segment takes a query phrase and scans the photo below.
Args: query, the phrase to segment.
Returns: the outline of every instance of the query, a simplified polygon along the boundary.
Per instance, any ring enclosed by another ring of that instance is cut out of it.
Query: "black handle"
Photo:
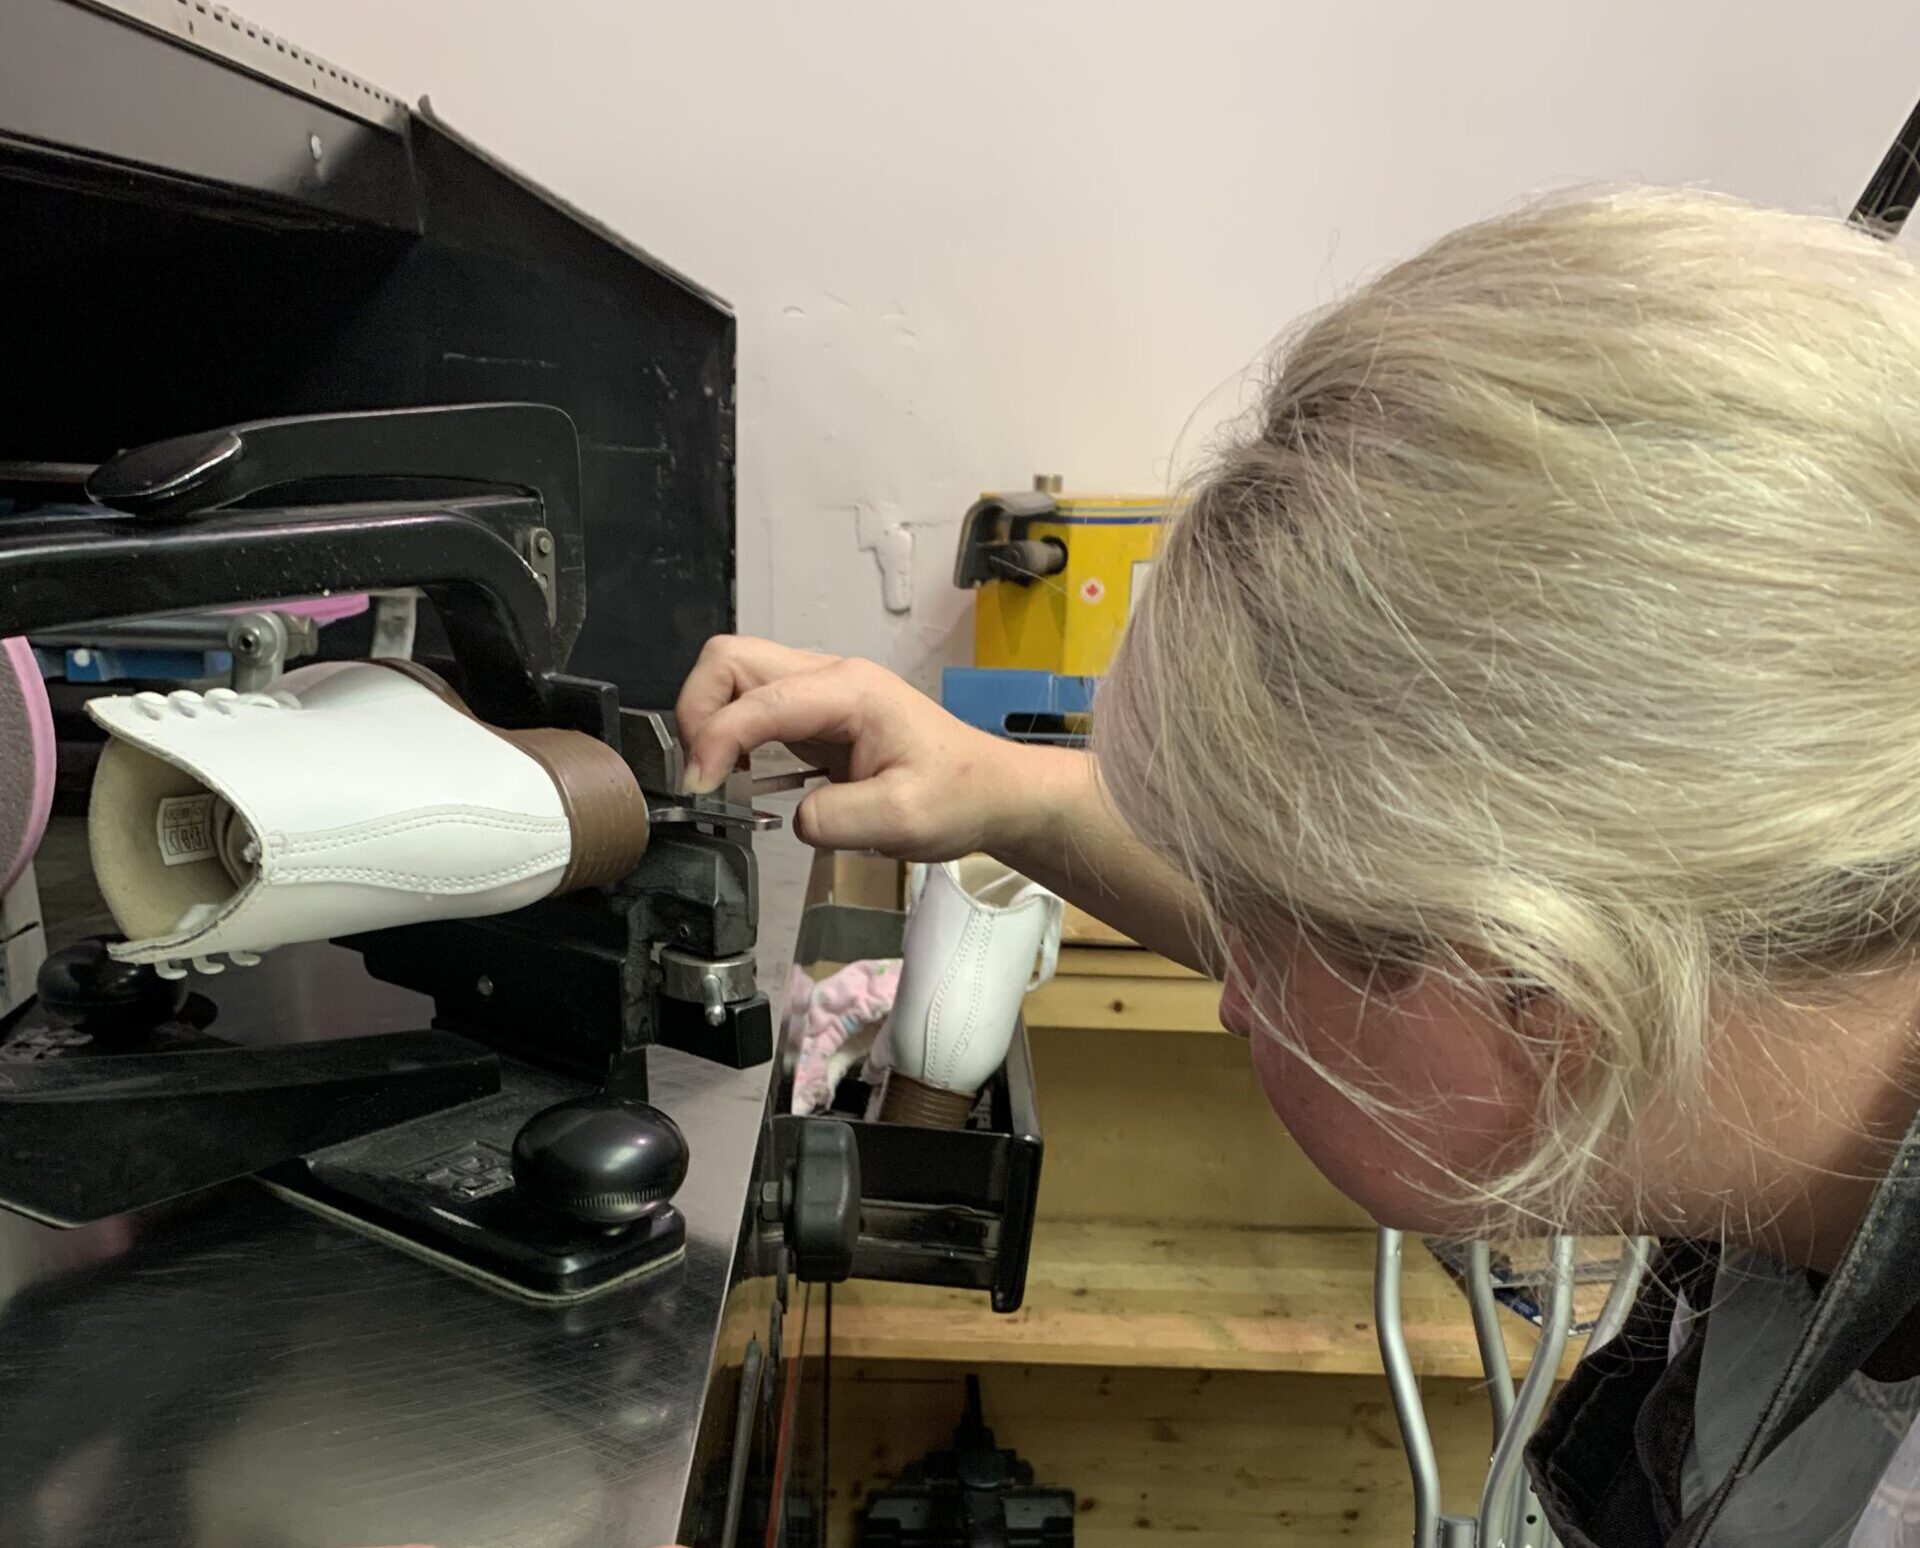
[[[794,1274],[803,1283],[838,1283],[850,1278],[860,1227],[861,1178],[859,1153],[852,1126],[838,1120],[812,1119],[799,1125],[795,1157],[789,1183],[785,1225],[786,1240],[793,1257]]]
[[[93,501],[151,519],[183,519],[290,486],[323,481],[333,490],[354,482],[420,484],[428,495],[436,484],[511,490],[540,497],[556,535],[578,533],[579,465],[574,424],[560,408],[532,403],[493,403],[303,416],[250,422],[156,442],[124,452],[94,470],[85,487]]]

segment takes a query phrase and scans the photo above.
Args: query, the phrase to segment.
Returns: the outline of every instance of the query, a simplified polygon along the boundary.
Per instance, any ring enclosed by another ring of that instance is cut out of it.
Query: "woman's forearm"
[[[1094,756],[1066,749],[1023,746],[1009,769],[1019,780],[1008,800],[1016,804],[992,846],[995,856],[1147,948],[1180,963],[1218,976],[1213,943],[1202,923],[1198,895],[1192,883],[1138,841],[1121,820],[1100,788]]]

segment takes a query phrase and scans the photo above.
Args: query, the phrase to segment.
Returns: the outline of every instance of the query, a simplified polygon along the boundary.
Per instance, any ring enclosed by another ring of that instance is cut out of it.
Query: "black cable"
[[[821,1444],[819,1502],[815,1526],[815,1541],[822,1544],[828,1540],[828,1508],[831,1448],[831,1388],[833,1285],[830,1281],[824,1285],[823,1317],[824,1321],[821,1381],[822,1396],[821,1413]]]

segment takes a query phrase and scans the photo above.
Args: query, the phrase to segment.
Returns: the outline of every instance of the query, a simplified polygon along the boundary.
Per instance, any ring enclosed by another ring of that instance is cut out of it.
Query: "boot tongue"
[[[89,806],[89,837],[95,876],[114,919],[131,944],[175,935],[210,922],[253,876],[258,850],[248,825],[229,804],[190,773],[119,738],[110,738],[101,755]]]

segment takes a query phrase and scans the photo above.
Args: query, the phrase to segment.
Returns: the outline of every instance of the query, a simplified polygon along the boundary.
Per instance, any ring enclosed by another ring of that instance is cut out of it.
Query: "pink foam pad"
[[[46,689],[31,647],[23,637],[0,638],[0,894],[10,888],[34,855],[47,824],[54,792],[56,760],[54,729]]]
[[[227,613],[255,612],[264,605],[274,611],[313,618],[317,623],[324,625],[365,612],[371,604],[366,594],[344,594],[336,596],[250,605],[218,610]]]

